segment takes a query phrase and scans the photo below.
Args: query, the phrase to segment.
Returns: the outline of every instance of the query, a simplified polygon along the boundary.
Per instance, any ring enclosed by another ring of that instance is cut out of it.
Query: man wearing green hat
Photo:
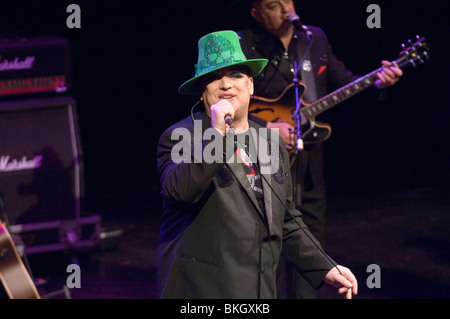
[[[248,119],[248,108],[253,90],[253,79],[268,64],[266,59],[247,59],[242,51],[237,33],[231,31],[221,31],[207,34],[198,41],[198,62],[195,66],[195,76],[181,85],[179,89],[180,94],[198,96],[204,107],[167,129],[160,138],[157,151],[157,161],[163,196],[163,209],[157,256],[157,273],[158,296],[162,298],[199,298],[232,299],[277,298],[276,271],[281,254],[293,263],[313,287],[319,287],[325,282],[336,287],[348,298],[357,293],[357,280],[349,269],[339,265],[323,251],[320,245],[304,224],[300,212],[296,210],[292,198],[292,183],[290,175],[289,156],[281,138],[276,134]]]

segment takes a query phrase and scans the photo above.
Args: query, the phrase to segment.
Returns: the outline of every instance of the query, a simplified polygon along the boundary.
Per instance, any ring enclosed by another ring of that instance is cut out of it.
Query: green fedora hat
[[[220,69],[232,66],[237,66],[241,65],[248,66],[250,70],[249,77],[255,77],[262,71],[268,62],[268,59],[254,59],[248,60],[242,51],[237,32],[228,30],[210,33],[204,36],[198,41],[198,62],[195,66],[195,76],[191,79],[185,82],[179,87],[178,92],[184,95],[198,95],[198,91],[199,79],[205,75]]]

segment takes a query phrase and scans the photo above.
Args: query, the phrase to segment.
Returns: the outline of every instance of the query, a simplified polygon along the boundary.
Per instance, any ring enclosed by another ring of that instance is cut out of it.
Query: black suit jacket
[[[309,45],[305,32],[295,31],[294,35],[299,39],[296,41],[292,41],[288,51],[286,52],[280,40],[260,27],[243,29],[238,32],[243,52],[248,59],[254,59],[267,58],[269,62],[264,70],[255,79],[255,95],[272,98],[278,97],[288,85],[292,84],[294,76],[292,70],[295,60],[300,61],[303,57]],[[334,55],[332,48],[325,33],[320,28],[312,26],[308,26],[312,33],[312,43],[306,59],[310,62],[311,68],[309,72],[313,74],[315,79],[315,83],[306,83],[308,92],[308,86],[315,87],[316,91],[314,95],[319,98],[327,94],[330,82],[335,87],[340,87],[358,78]],[[307,81],[301,78],[302,75],[300,71],[298,75],[299,80]]]
[[[251,130],[256,133],[255,140],[270,144],[270,159],[279,163],[273,170],[264,175],[263,187],[265,202],[265,210],[261,211],[241,163],[237,162],[234,155],[226,157],[222,154],[217,154],[216,162],[208,163],[194,159],[194,150],[205,150],[212,145],[201,135],[211,126],[209,117],[204,113],[195,113],[193,117],[189,117],[172,126],[162,134],[158,145],[157,158],[163,197],[163,210],[158,249],[158,294],[162,298],[276,298],[276,271],[281,253],[291,261],[313,286],[318,287],[326,274],[333,266],[333,262],[321,250],[320,246],[303,223],[300,213],[294,209],[288,154],[285,147],[278,135],[250,121]],[[180,145],[189,153],[184,162],[178,163],[177,156],[180,152]],[[219,136],[223,141],[224,148],[230,147],[230,139]],[[200,126],[201,130],[194,132]]]

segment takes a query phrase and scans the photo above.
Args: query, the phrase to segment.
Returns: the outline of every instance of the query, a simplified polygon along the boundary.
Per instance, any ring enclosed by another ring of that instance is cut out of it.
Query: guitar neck
[[[301,108],[302,116],[306,120],[313,120],[318,115],[330,109],[336,105],[346,100],[369,87],[373,85],[378,78],[377,73],[382,71],[384,67],[382,67],[362,77],[317,100]],[[415,57],[417,58],[409,59],[400,58],[390,64],[403,68],[409,65],[414,66],[416,65],[416,60],[420,57]]]
[[[318,115],[330,109],[336,105],[346,100],[369,87],[372,86],[377,79],[377,73],[381,71],[381,68],[380,68],[350,83],[327,95],[309,104],[304,106],[301,110],[304,116],[309,120],[313,119]]]
[[[362,77],[315,101],[302,103],[299,108],[301,122],[300,125],[305,126],[314,122],[316,116],[371,86],[376,82],[378,78],[377,73],[382,72],[385,67],[384,66]],[[296,86],[292,83],[276,98],[268,98],[260,96],[252,96],[249,112],[257,114],[267,121],[282,121],[290,123],[297,118],[294,107],[299,105],[295,102],[297,98],[297,90],[294,98],[290,89]],[[418,37],[418,41],[408,47],[403,45],[404,51],[400,52],[400,57],[389,65],[402,69],[408,66],[415,67],[419,64],[422,64],[429,59],[429,54],[430,50],[428,42],[423,38]],[[307,85],[299,80],[302,91],[302,96]]]

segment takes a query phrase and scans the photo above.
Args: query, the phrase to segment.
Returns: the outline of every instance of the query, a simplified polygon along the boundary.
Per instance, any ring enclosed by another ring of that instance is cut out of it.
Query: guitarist
[[[233,2],[230,8],[233,15],[240,15],[237,9],[246,11],[245,21],[251,21],[249,26],[239,31],[241,45],[245,55],[250,59],[267,58],[269,62],[263,72],[254,79],[255,89],[254,95],[273,99],[279,97],[288,86],[293,83],[294,75],[294,61],[298,61],[304,57],[305,62],[296,77],[306,83],[307,88],[303,99],[312,102],[329,93],[328,83],[340,87],[359,78],[355,75],[335,56],[324,32],[318,27],[308,26],[306,31],[287,18],[296,12],[293,0],[238,0]],[[316,144],[306,144],[303,149],[295,155],[296,159],[292,167],[296,185],[298,189],[296,201],[297,208],[301,211],[306,224],[318,240],[324,245],[324,227],[326,207],[326,199],[323,166],[323,150],[321,142]],[[312,289],[307,282],[287,265],[280,265],[278,294],[280,298],[305,298],[312,299],[319,298],[319,292]],[[292,125],[285,122],[268,122],[253,115],[251,119],[268,128],[278,128],[288,150],[292,151],[295,146],[297,136]],[[396,67],[389,67],[389,61],[381,61],[385,71],[378,73],[378,79],[374,84],[377,88],[382,89],[395,84],[403,74],[401,69]],[[308,51],[308,42],[312,39],[311,47]],[[289,273],[298,278],[289,278]],[[295,109],[295,100],[291,107]]]

